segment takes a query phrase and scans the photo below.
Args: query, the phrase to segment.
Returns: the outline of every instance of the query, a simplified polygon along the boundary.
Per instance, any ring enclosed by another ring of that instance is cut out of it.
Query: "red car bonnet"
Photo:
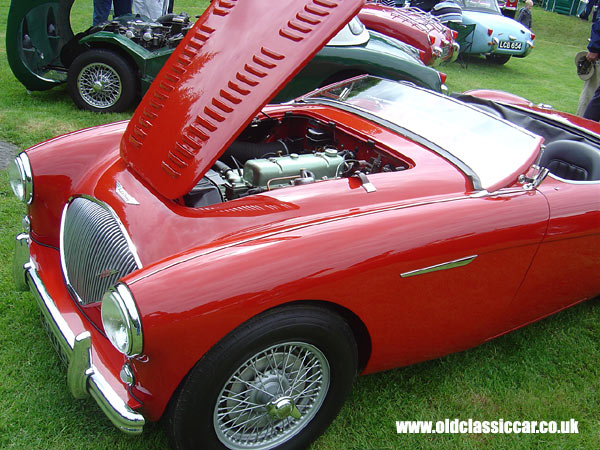
[[[215,0],[197,21],[162,69],[133,115],[120,144],[121,156],[133,170],[155,189],[168,198],[176,198],[188,192],[213,164],[241,131],[261,109],[358,11],[363,4],[364,0],[288,0],[281,2],[270,0],[241,1],[235,0]]]

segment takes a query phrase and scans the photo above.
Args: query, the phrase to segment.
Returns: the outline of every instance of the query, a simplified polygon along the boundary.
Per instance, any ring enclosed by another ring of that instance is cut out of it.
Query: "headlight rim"
[[[125,319],[125,324],[127,336],[127,345],[124,352],[115,342],[104,322],[104,316],[102,315],[103,326],[107,337],[116,349],[127,356],[132,357],[141,355],[143,350],[143,337],[142,326],[138,310],[135,302],[131,293],[125,284],[120,283],[108,289],[102,300],[102,308],[107,296],[116,304],[121,314]]]
[[[22,185],[23,189],[23,194],[22,196],[18,194],[13,186],[14,179],[9,179],[12,191],[17,198],[24,203],[30,205],[33,199],[33,179],[30,161],[26,153],[22,152],[14,158],[12,164],[14,168],[16,165],[16,170],[19,176],[19,181]]]

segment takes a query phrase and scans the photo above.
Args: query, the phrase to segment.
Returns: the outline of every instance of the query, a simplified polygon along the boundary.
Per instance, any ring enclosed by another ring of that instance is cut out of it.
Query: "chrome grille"
[[[63,213],[60,244],[62,269],[68,284],[80,303],[87,304],[100,301],[109,287],[122,277],[141,267],[134,249],[124,229],[116,216],[108,206],[95,200],[83,197],[79,197],[72,200]]]

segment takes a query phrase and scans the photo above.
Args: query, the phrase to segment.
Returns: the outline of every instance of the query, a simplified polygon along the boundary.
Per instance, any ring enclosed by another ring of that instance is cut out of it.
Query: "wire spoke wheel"
[[[108,108],[116,104],[121,96],[122,90],[122,85],[120,77],[116,70],[108,65],[100,62],[96,62],[87,65],[81,70],[77,79],[77,87],[83,100],[90,105],[97,108]]]
[[[138,76],[137,69],[131,61],[115,50],[95,48],[84,51],[76,57],[69,67],[67,75],[67,88],[71,97],[78,108],[101,113],[122,112],[131,107],[136,101],[138,97]]]
[[[270,448],[290,439],[303,429],[319,410],[329,389],[330,372],[328,360],[319,349],[310,344],[298,342],[288,342],[272,346],[255,354],[241,365],[226,382],[218,397],[214,412],[214,426],[219,440],[230,449],[254,449]]]
[[[336,416],[350,391],[358,369],[358,352],[354,334],[346,321],[340,316],[327,309],[311,305],[290,305],[271,309],[249,319],[229,333],[205,353],[182,382],[169,403],[165,419],[172,446],[179,450],[189,449],[272,450],[278,449],[295,450],[304,449],[321,434]]]

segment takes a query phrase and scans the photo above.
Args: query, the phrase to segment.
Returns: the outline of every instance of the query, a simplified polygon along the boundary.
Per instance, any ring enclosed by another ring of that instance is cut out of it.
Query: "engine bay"
[[[297,115],[287,114],[279,119],[268,117],[254,120],[229,147],[190,192],[183,197],[184,204],[189,207],[198,208],[278,189],[355,176],[365,177],[373,173],[403,171],[412,167],[412,163],[393,156],[376,146],[374,141],[364,139],[341,132],[333,122],[328,123]]]
[[[92,32],[105,31],[115,33],[124,36],[144,48],[151,51],[163,48],[175,48],[193,25],[193,23],[185,12],[178,14],[169,14],[158,18],[154,21],[144,16],[135,16],[131,15],[122,17],[99,25],[91,29]]]

